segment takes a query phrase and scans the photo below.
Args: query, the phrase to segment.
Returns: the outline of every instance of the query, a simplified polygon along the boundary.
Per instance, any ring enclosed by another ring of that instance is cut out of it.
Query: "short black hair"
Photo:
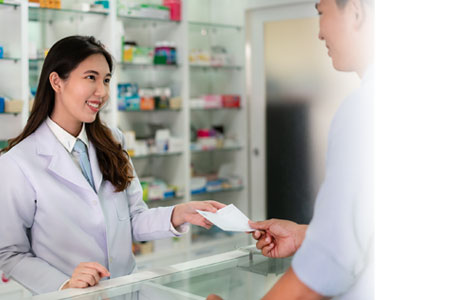
[[[336,0],[336,3],[339,8],[343,8],[347,4],[349,0]],[[365,2],[373,6],[374,2],[374,0],[362,0],[360,1]]]

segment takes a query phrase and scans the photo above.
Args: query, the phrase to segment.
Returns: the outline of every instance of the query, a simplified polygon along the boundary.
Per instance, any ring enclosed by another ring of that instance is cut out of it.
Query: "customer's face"
[[[332,59],[334,68],[339,71],[356,71],[354,68],[354,54],[353,54],[355,46],[353,39],[354,35],[354,23],[352,10],[347,7],[353,4],[349,3],[343,8],[338,7],[335,0],[320,0],[316,7],[320,16],[320,24],[319,39],[324,41],[328,50],[328,54]]]

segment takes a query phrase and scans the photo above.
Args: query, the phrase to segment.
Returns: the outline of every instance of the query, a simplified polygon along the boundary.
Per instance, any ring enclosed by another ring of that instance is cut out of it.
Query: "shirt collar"
[[[372,81],[373,81],[375,69],[373,64],[372,64],[368,66],[365,72],[361,82],[361,85],[367,82]]]
[[[83,123],[82,128],[78,136],[76,137],[73,136],[61,127],[56,123],[49,117],[47,117],[46,122],[46,123],[59,142],[63,145],[68,152],[71,153],[73,149],[77,139],[79,139],[83,142],[84,142],[88,149],[89,145],[89,144],[87,135],[85,127],[85,123]]]

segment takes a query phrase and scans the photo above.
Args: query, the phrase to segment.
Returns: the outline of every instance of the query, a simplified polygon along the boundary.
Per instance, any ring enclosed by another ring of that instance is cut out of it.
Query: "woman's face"
[[[55,106],[51,116],[52,119],[67,131],[73,134],[78,134],[76,131],[81,129],[81,123],[90,123],[94,121],[99,110],[107,101],[109,97],[109,86],[111,75],[107,61],[102,54],[95,54],[90,56],[83,61],[69,74],[68,78],[64,80],[57,78],[56,83],[58,84],[53,84],[55,92]],[[51,83],[53,72],[50,76]]]

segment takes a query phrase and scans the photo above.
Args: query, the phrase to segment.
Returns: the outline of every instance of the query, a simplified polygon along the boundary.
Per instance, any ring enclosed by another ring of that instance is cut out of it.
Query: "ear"
[[[56,93],[60,92],[62,87],[62,80],[56,72],[52,72],[49,76],[49,81],[51,85],[55,92]]]
[[[352,18],[355,29],[359,29],[362,27],[365,20],[365,13],[362,1],[360,0],[350,0],[348,4],[347,4],[349,12]]]

